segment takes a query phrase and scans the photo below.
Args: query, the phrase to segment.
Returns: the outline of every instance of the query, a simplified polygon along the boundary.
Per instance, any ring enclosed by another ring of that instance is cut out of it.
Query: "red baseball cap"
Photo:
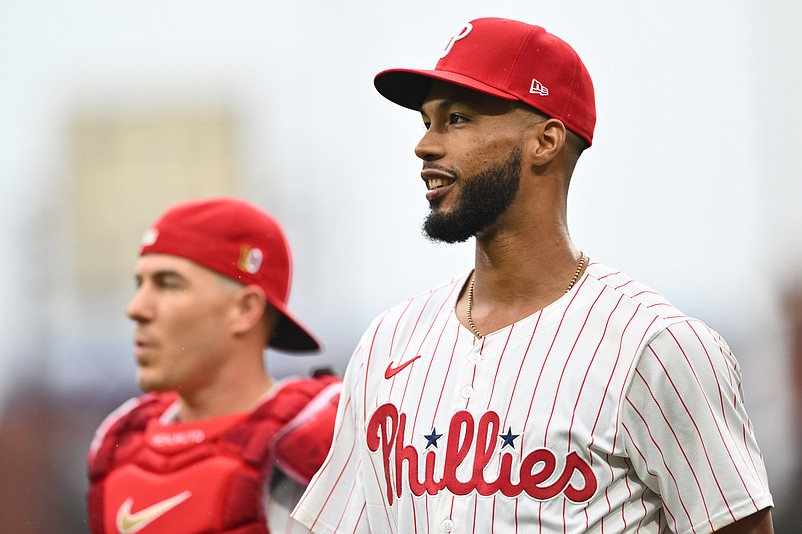
[[[290,249],[282,228],[275,219],[259,207],[239,199],[228,198],[184,202],[169,209],[144,233],[141,244],[140,255],[155,253],[183,257],[244,285],[257,285],[264,290],[267,299],[281,314],[267,345],[285,351],[318,351],[321,345],[314,335],[294,317],[287,307],[292,270]]]
[[[578,55],[567,43],[540,27],[513,20],[497,18],[480,18],[467,23],[452,36],[433,70],[393,69],[380,72],[374,79],[375,88],[385,97],[395,103],[414,110],[419,110],[434,79],[454,84],[510,101],[520,101],[533,107],[549,116],[560,120],[569,129],[591,144],[596,120],[594,88],[588,72]]]

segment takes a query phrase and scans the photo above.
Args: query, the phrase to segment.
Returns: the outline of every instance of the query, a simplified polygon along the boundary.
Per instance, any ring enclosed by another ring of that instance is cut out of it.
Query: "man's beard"
[[[439,212],[435,211],[440,201],[430,202],[432,210],[423,223],[424,234],[431,240],[452,243],[463,242],[492,225],[508,208],[514,200],[520,186],[521,153],[519,148],[515,148],[505,162],[495,164],[488,169],[473,176],[461,178],[461,190],[453,208],[450,212]]]

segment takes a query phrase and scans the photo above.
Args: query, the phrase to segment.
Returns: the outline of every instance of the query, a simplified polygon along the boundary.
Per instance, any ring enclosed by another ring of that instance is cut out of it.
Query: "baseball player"
[[[274,380],[265,368],[263,353],[266,346],[288,351],[313,351],[319,348],[318,340],[287,309],[291,272],[290,250],[281,227],[269,214],[247,202],[230,197],[183,203],[168,210],[144,235],[136,270],[137,290],[125,312],[137,324],[134,337],[138,384],[147,394],[127,401],[100,425],[88,454],[90,486],[88,494],[89,525],[94,533],[144,534],[219,533],[241,534],[310,532],[289,516],[309,480],[322,463],[330,445],[341,381],[330,374],[301,379]]]
[[[421,113],[426,132],[414,150],[423,163],[422,176],[431,210],[423,228],[430,238],[452,243],[476,237],[475,267],[379,315],[365,332],[347,368],[332,449],[292,515],[318,533],[489,533],[772,532],[770,509],[773,505],[761,456],[744,407],[741,370],[723,338],[705,324],[683,314],[650,288],[589,257],[571,242],[565,220],[568,184],[579,155],[592,143],[595,120],[594,92],[588,72],[572,47],[542,28],[510,20],[487,18],[466,23],[448,42],[434,70],[391,69],[376,75],[375,86],[385,98]]]

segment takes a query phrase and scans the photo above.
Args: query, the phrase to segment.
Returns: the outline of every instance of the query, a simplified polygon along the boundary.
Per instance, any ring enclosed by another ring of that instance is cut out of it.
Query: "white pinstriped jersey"
[[[294,517],[318,533],[491,533],[538,532],[549,533],[710,532],[773,504],[762,459],[743,404],[740,367],[723,339],[703,323],[684,315],[653,290],[601,264],[592,262],[573,290],[539,312],[478,340],[457,319],[454,309],[464,276],[414,297],[379,316],[365,333],[347,368],[332,450],[294,512]]]

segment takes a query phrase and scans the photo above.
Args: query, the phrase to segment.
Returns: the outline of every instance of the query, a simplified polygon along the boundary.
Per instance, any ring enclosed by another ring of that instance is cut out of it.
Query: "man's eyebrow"
[[[141,273],[136,273],[134,278],[137,283],[141,283],[144,279],[149,278],[159,281],[171,278],[176,278],[182,280],[186,280],[186,277],[181,273],[172,269],[161,269],[152,272],[143,274]]]
[[[178,271],[171,269],[164,269],[158,270],[153,272],[151,276],[155,278],[163,278],[174,277],[183,279],[187,278],[183,274]]]
[[[448,108],[458,104],[469,104],[464,101],[451,98],[443,98],[441,99],[432,100],[423,104],[420,110],[422,114],[424,111],[424,107],[429,107],[433,108],[432,112]]]

